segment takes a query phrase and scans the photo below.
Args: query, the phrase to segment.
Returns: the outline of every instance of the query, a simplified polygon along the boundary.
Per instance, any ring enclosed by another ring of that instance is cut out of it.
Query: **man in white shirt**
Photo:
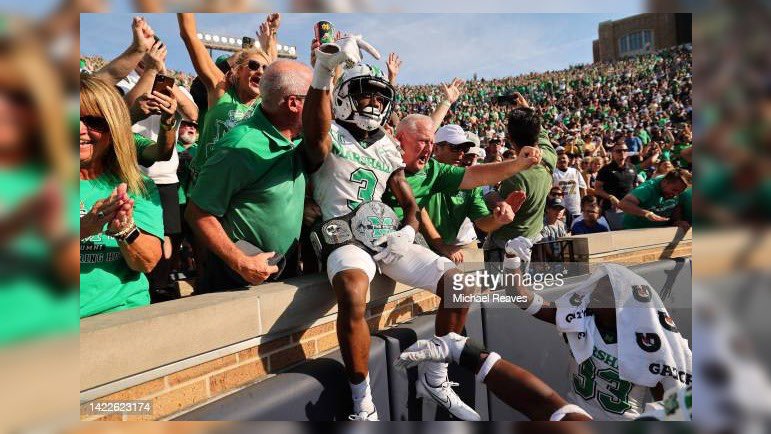
[[[581,199],[586,193],[586,184],[583,178],[577,169],[568,166],[570,159],[566,153],[560,153],[557,160],[556,167],[553,173],[553,186],[559,186],[562,190],[564,194],[563,200],[566,210],[567,224],[569,228],[573,219],[581,215],[581,210],[580,205]]]

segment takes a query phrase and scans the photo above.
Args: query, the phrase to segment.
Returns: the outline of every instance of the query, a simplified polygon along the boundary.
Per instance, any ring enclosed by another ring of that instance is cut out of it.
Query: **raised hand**
[[[151,69],[161,73],[165,72],[165,60],[167,56],[167,47],[159,40],[154,42],[143,58],[143,62],[146,69]]]
[[[139,16],[133,17],[132,26],[132,31],[133,39],[132,44],[139,50],[144,52],[149,51],[155,42],[154,34],[155,34],[153,30],[143,17]]]
[[[463,81],[455,77],[452,82],[448,85],[442,84],[441,87],[446,100],[452,104],[457,101],[462,92],[461,89]]]
[[[395,79],[399,72],[402,62],[396,53],[390,53],[386,63],[389,76],[389,79]]]

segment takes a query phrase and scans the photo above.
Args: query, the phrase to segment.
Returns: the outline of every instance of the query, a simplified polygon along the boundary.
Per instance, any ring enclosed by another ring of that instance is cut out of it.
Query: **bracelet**
[[[440,105],[444,105],[451,106],[452,103],[450,101],[446,100],[442,100],[439,104]]]
[[[128,222],[127,226],[120,230],[116,232],[106,232],[106,234],[115,238],[125,237],[125,235],[131,232],[136,226],[134,221],[133,218]]]

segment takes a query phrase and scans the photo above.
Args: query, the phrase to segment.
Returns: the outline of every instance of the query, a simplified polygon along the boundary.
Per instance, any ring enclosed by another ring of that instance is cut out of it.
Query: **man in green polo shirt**
[[[430,217],[421,219],[422,229],[432,249],[456,262],[461,262],[463,258],[461,248],[473,240],[474,225],[486,232],[490,232],[512,221],[514,214],[510,205],[502,201],[497,204],[492,214],[483,197],[481,186],[470,190],[459,190],[454,193],[443,192],[432,195],[428,201],[423,216]],[[472,139],[459,125],[445,125],[436,132],[435,138],[434,159],[441,163],[458,167],[462,166],[464,154],[475,144]],[[463,234],[460,233],[462,227],[467,227]],[[472,234],[465,234],[468,229]],[[466,220],[470,221],[464,226]]]
[[[633,190],[619,202],[619,208],[624,211],[623,225],[624,229],[631,229],[669,226],[673,213],[679,202],[679,195],[685,191],[691,184],[691,173],[684,169],[674,169],[662,177],[653,179],[639,186]]]
[[[284,277],[294,271],[291,259],[293,248],[300,236],[306,181],[300,141],[295,139],[302,131],[302,111],[305,94],[311,82],[311,69],[299,62],[281,60],[274,63],[267,69],[260,82],[262,101],[255,109],[253,116],[227,133],[217,144],[213,153],[208,158],[191,190],[186,215],[189,222],[210,252],[197,292],[226,290],[261,283],[280,269],[267,261],[275,255],[287,255]],[[265,253],[249,256],[234,244],[242,239]]]

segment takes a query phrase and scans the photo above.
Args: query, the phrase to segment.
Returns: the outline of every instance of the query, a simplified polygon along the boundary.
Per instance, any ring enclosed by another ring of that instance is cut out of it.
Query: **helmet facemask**
[[[392,111],[395,92],[392,86],[387,81],[380,77],[368,74],[361,74],[342,81],[335,90],[333,102],[334,115],[337,120],[352,123],[362,130],[369,131],[376,130],[386,123]],[[359,100],[364,96],[381,101],[379,110],[374,104],[366,107],[359,107]]]

